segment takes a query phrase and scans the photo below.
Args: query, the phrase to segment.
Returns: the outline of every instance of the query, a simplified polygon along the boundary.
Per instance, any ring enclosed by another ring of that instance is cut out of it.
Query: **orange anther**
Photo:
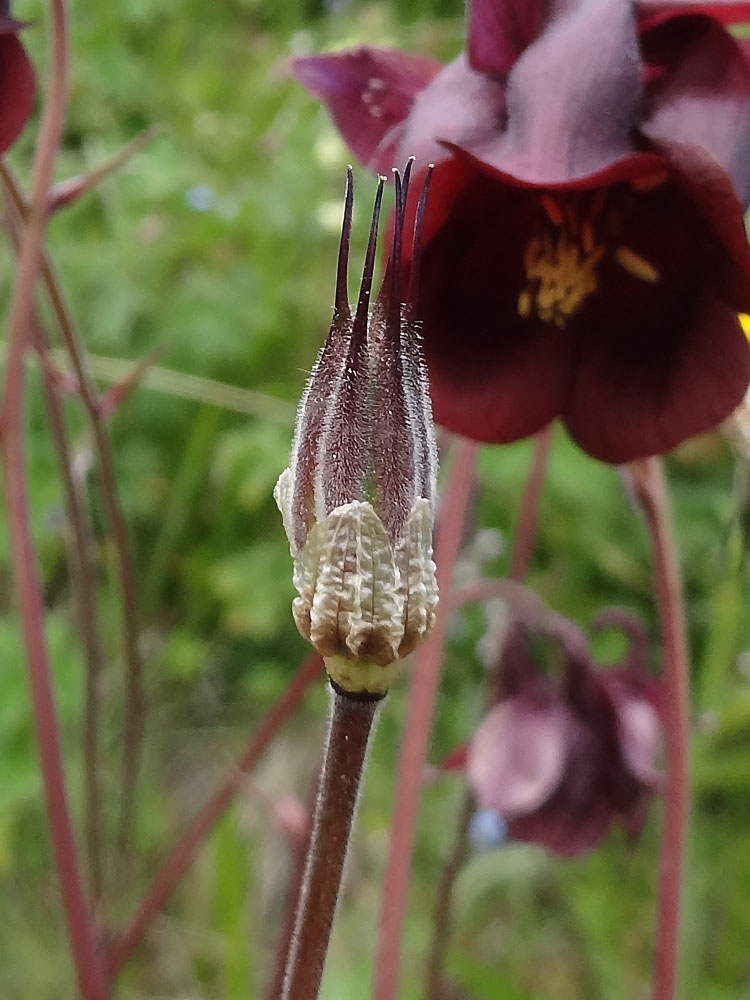
[[[561,226],[564,221],[564,217],[563,212],[559,204],[551,195],[543,194],[540,199],[543,208],[550,221],[557,226]]]

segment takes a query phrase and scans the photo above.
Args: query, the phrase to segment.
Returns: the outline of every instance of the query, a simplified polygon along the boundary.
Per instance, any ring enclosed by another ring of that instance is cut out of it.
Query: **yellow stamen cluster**
[[[595,244],[588,250],[563,227],[554,240],[548,233],[541,237],[533,237],[527,245],[524,256],[524,267],[530,285],[520,293],[517,310],[521,316],[529,316],[533,306],[540,319],[563,328],[571,316],[580,309],[588,296],[597,289],[595,268],[604,253],[604,248]]]
[[[569,207],[563,206],[549,194],[540,195],[540,205],[548,223],[552,223],[553,231],[531,237],[525,249],[523,263],[528,283],[518,297],[517,308],[520,316],[526,318],[534,314],[543,321],[564,328],[569,320],[598,288],[596,268],[606,251],[610,250],[616,263],[633,278],[651,284],[657,283],[661,276],[656,267],[639,254],[624,245],[610,248],[597,241],[594,225],[604,207],[605,191],[598,190],[586,218],[581,221]],[[632,183],[636,190],[649,191],[663,184],[667,177],[665,172],[635,179]]]

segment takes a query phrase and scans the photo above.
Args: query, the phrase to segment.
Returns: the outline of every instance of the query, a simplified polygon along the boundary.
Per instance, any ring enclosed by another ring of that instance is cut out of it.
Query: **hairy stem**
[[[644,513],[650,537],[663,651],[664,717],[667,768],[662,831],[656,938],[652,995],[655,1000],[675,1000],[677,985],[684,857],[689,815],[689,672],[684,605],[681,578],[673,533],[669,501],[661,459],[651,457],[633,467],[635,487]]]
[[[110,973],[115,975],[132,954],[155,918],[159,914],[210,832],[232,802],[247,775],[254,767],[282,725],[299,704],[308,688],[320,677],[324,669],[322,660],[316,653],[304,662],[278,701],[264,718],[231,772],[194,818],[186,831],[173,848],[152,882],[150,887],[128,927],[112,943],[109,956]]]
[[[337,690],[333,688],[325,751],[300,899],[289,951],[281,1000],[314,1000],[318,997],[335,913],[368,744],[377,710],[383,699],[380,695],[354,695]]]
[[[437,891],[433,916],[433,930],[427,966],[425,996],[429,1000],[438,1000],[443,994],[444,969],[451,935],[453,906],[456,880],[468,856],[468,835],[471,818],[475,808],[474,796],[466,787],[459,808],[453,845],[444,865]],[[551,424],[536,436],[531,463],[519,506],[510,559],[509,580],[521,582],[527,575],[536,540],[540,498],[546,472],[552,429]],[[487,687],[486,706],[490,704],[496,684],[491,682]]]
[[[398,988],[402,932],[417,819],[421,777],[428,750],[444,648],[448,615],[451,609],[450,589],[453,570],[459,551],[466,509],[472,489],[476,444],[458,438],[446,488],[438,512],[436,552],[437,575],[441,597],[433,634],[417,652],[407,711],[402,748],[398,768],[389,850],[385,874],[379,921],[374,991],[375,1000],[395,1000]]]

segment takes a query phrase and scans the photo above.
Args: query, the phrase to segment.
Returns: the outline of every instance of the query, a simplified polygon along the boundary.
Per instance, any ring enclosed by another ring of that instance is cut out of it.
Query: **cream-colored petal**
[[[399,645],[399,657],[407,656],[432,632],[438,600],[438,593],[435,564],[432,558],[432,522],[433,518],[431,505],[427,499],[420,498],[414,504],[405,525],[397,547],[396,559],[404,598],[403,636]]]

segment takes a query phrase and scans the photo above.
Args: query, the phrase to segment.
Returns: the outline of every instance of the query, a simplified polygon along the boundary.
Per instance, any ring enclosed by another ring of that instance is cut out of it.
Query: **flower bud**
[[[298,412],[289,468],[282,473],[274,494],[281,512],[294,561],[294,583],[299,595],[293,603],[293,614],[300,633],[325,657],[330,678],[343,690],[384,693],[393,681],[396,661],[408,654],[431,632],[438,594],[432,548],[437,459],[428,382],[414,310],[418,276],[420,232],[430,175],[428,171],[416,211],[413,256],[405,304],[401,300],[401,258],[411,160],[402,177],[395,171],[396,202],[393,241],[381,287],[373,308],[369,309],[384,177],[379,179],[359,296],[353,311],[348,302],[347,279],[353,205],[353,176],[349,167],[332,325],[304,392]]]

